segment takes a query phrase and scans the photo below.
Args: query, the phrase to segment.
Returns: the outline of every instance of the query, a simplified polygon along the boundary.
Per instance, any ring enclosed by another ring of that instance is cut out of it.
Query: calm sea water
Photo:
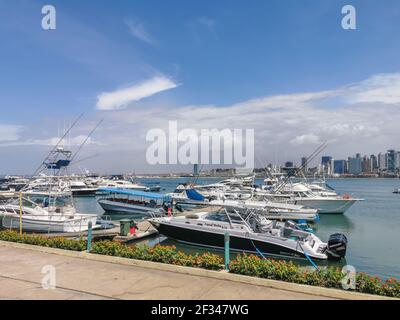
[[[327,182],[340,193],[349,193],[354,197],[366,199],[353,205],[344,215],[321,215],[321,219],[314,227],[317,236],[326,241],[330,234],[338,232],[343,233],[348,237],[349,243],[345,262],[341,262],[340,265],[347,264],[354,266],[356,270],[365,272],[385,278],[390,277],[400,278],[400,195],[391,193],[394,189],[400,187],[400,179],[332,179]],[[201,248],[178,243],[163,236],[157,236],[142,241],[152,246],[159,243],[176,245],[179,249],[189,253],[206,251]],[[75,199],[77,208],[80,212],[103,214],[103,211],[95,198],[83,197]],[[179,183],[188,182],[187,177],[177,179],[142,179],[142,184],[159,184],[162,188],[161,192],[172,192]],[[198,179],[197,183],[202,184],[210,183],[222,180],[217,178]],[[112,219],[117,220],[128,217],[126,215],[111,215]],[[304,265],[307,263],[298,260],[294,262]]]

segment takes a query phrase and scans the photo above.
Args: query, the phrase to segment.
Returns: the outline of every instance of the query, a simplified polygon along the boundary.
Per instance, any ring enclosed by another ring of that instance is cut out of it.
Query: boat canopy
[[[166,201],[171,197],[163,194],[153,193],[136,190],[126,189],[106,188],[101,188],[97,191],[113,194],[120,194],[124,195],[140,197],[152,199],[162,199]]]

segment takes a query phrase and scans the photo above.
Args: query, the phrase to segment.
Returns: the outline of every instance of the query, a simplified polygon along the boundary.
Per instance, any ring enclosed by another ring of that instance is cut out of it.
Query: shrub
[[[22,243],[46,247],[56,248],[75,251],[82,251],[86,249],[86,240],[70,240],[62,237],[48,238],[44,236],[38,235],[30,235],[24,234],[20,235],[19,233],[15,231],[6,230],[0,232],[0,240],[5,241]]]
[[[245,275],[297,283],[316,286],[341,289],[342,287],[342,280],[344,276],[339,268],[332,267],[316,270],[305,270],[289,261],[276,261],[272,259],[263,260],[257,256],[244,254],[239,256],[229,264],[229,268],[230,272]],[[377,277],[373,277],[363,273],[356,274],[356,291],[364,293],[379,295],[383,295],[391,297],[400,297],[400,281],[393,278],[389,279],[384,282]]]
[[[131,247],[110,241],[101,241],[93,244],[91,253],[110,255],[122,257],[170,264],[184,266],[205,268],[206,269],[218,270],[222,269],[223,259],[216,254],[206,253],[199,255],[189,255],[177,250],[175,246],[165,246],[157,245],[153,247],[142,245]]]

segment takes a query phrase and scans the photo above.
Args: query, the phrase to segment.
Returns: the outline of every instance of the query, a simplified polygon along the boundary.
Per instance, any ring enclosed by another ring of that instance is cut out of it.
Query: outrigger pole
[[[71,159],[71,164],[75,158],[79,152],[80,152],[83,147],[87,142],[91,136],[98,128],[104,120],[105,119],[101,119],[97,124],[91,131],[87,136],[83,142],[81,144],[78,149],[75,153]],[[82,159],[81,161],[83,161]]]

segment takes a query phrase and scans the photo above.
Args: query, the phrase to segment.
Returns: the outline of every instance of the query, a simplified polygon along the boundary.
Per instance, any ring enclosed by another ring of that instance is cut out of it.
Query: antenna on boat
[[[43,167],[46,166],[46,163],[54,153],[59,147],[62,142],[72,129],[79,121],[82,117],[83,117],[84,113],[81,113],[75,120],[72,124],[68,129],[68,130],[64,132],[63,136],[60,138],[56,144],[48,154],[34,173],[34,176],[36,176]]]

